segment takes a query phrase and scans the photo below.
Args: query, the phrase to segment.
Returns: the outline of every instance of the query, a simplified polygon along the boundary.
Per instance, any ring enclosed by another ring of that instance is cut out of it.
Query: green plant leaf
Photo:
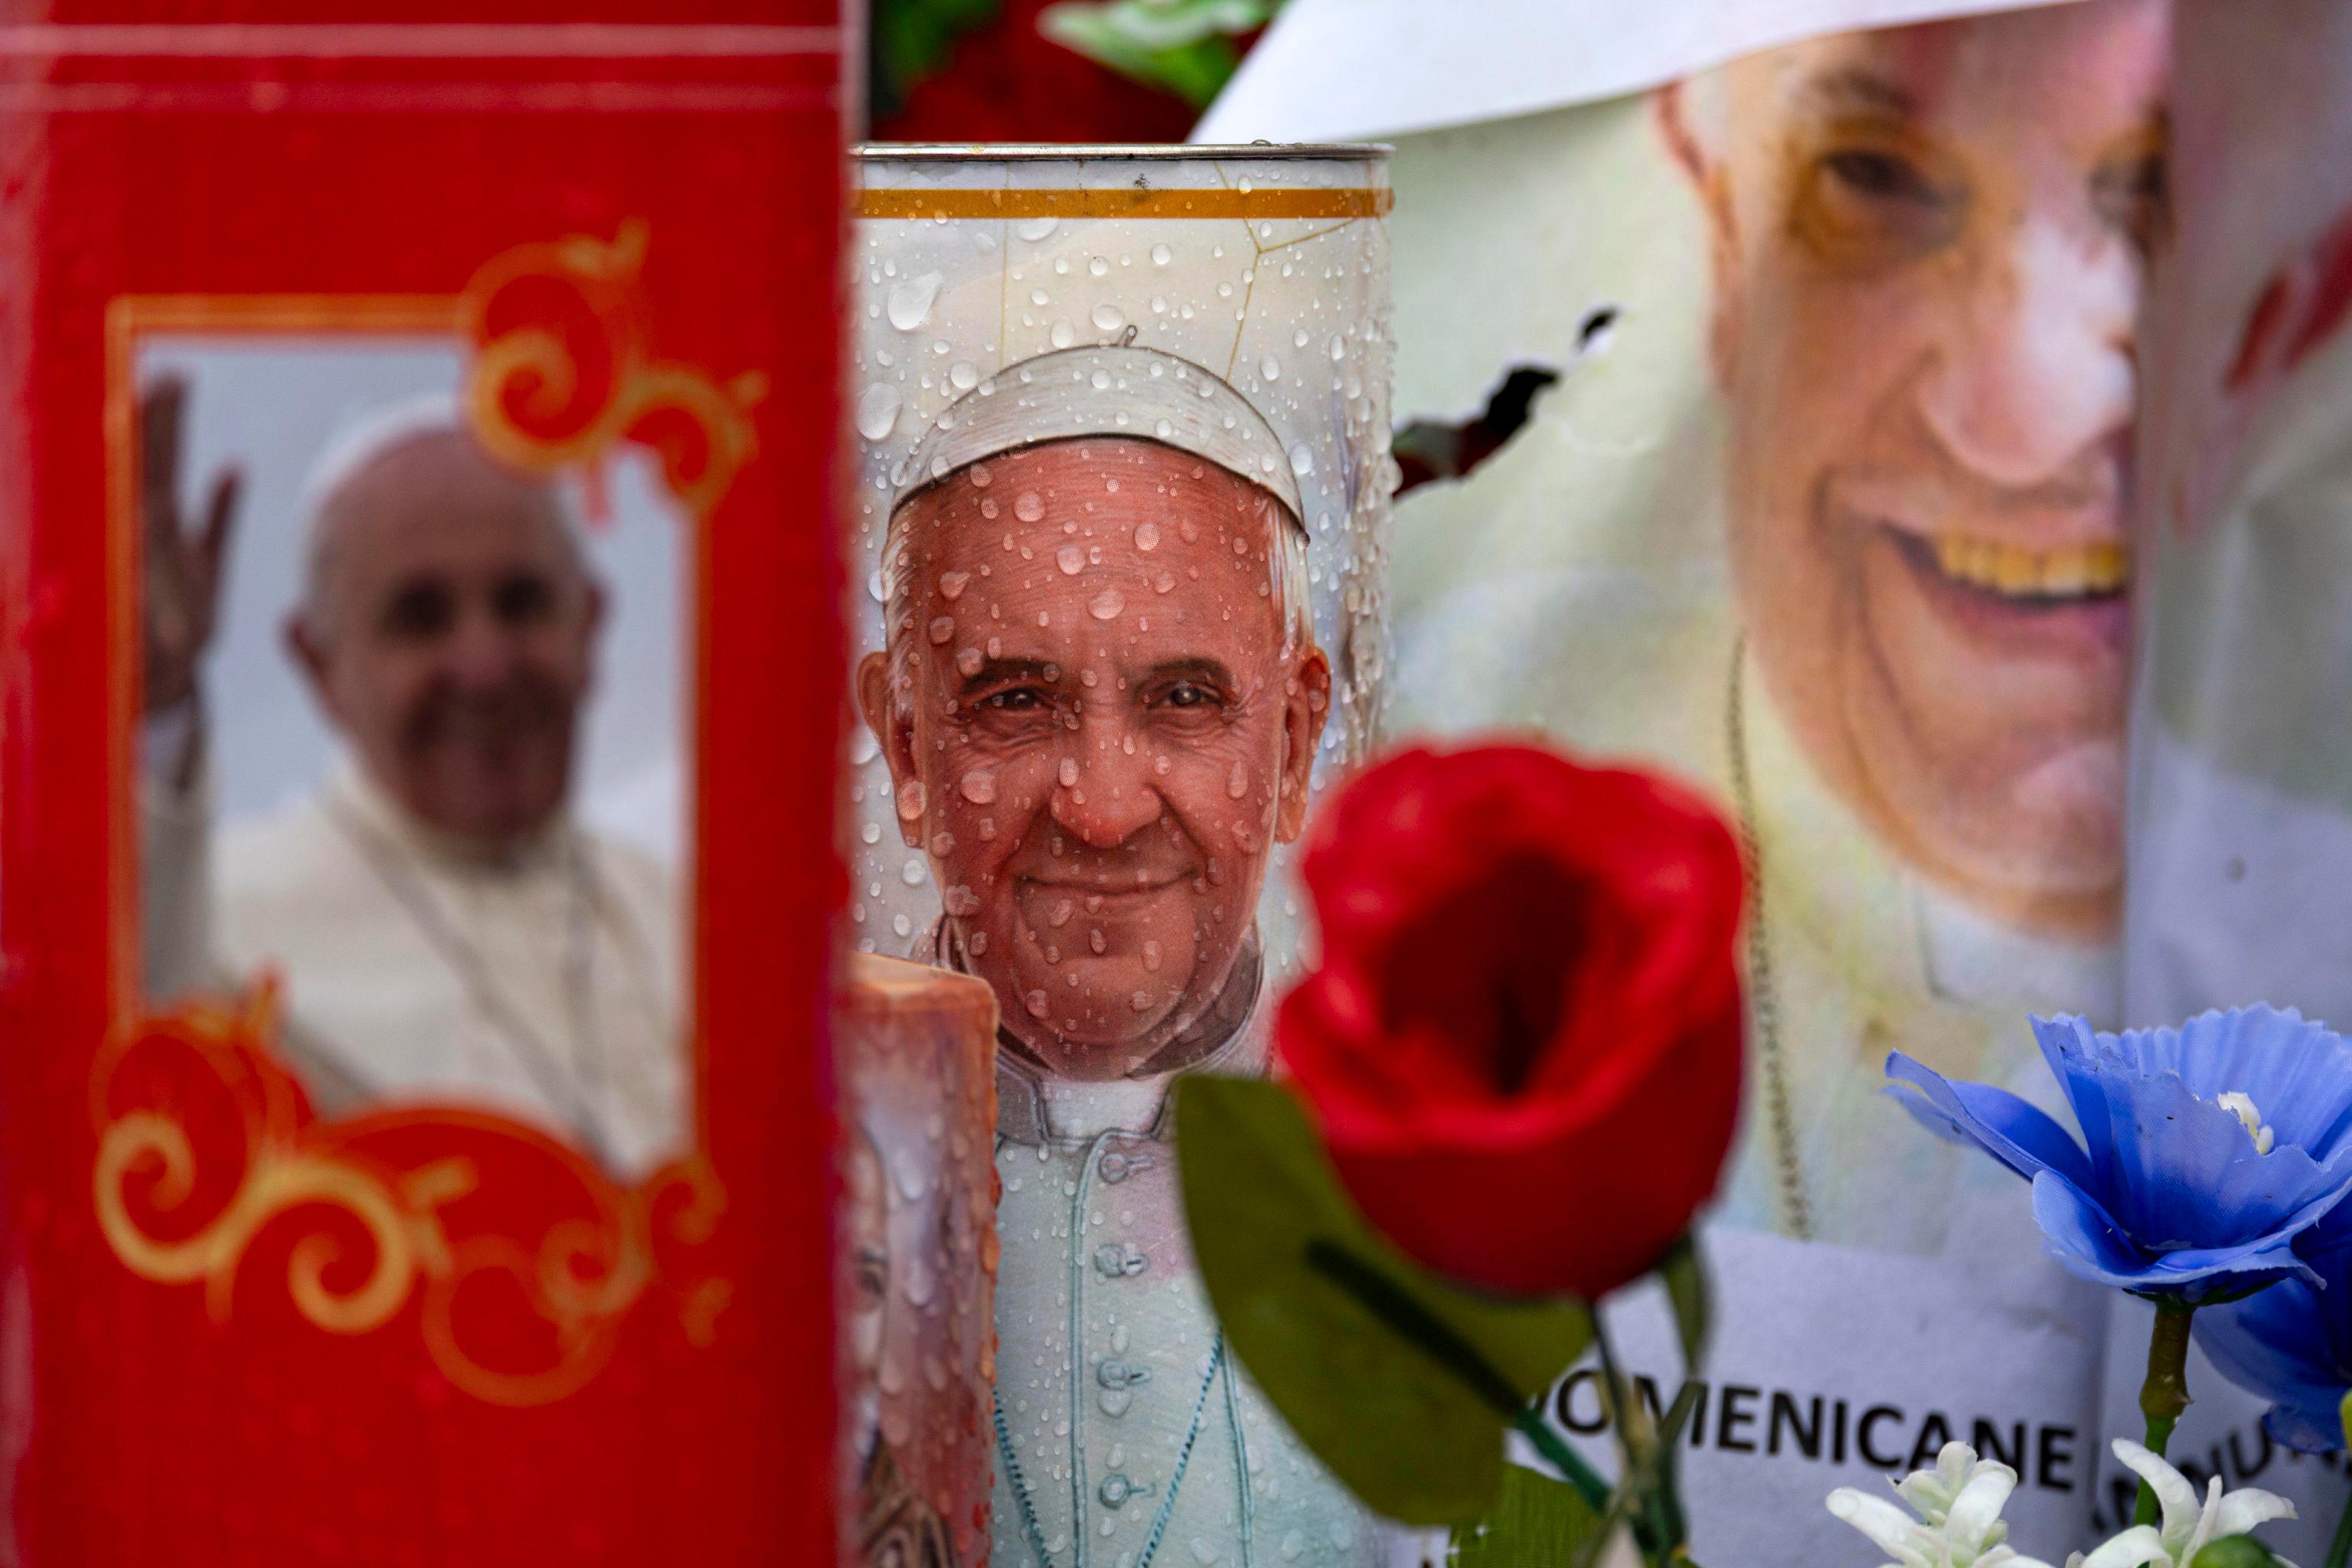
[[[1549,1386],[1590,1342],[1590,1317],[1574,1300],[1511,1301],[1475,1293],[1432,1277],[1377,1235],[1346,1195],[1300,1102],[1286,1089],[1265,1083],[1199,1076],[1180,1080],[1175,1118],[1189,1228],[1202,1276],[1233,1351],[1304,1443],[1371,1509],[1411,1525],[1465,1524],[1493,1508],[1504,1484],[1504,1435],[1520,1406]],[[1447,1353],[1399,1328],[1420,1314],[1434,1321],[1454,1354],[1470,1353],[1497,1380],[1482,1390],[1447,1366]]]
[[[1686,1368],[1695,1373],[1702,1360],[1711,1331],[1711,1297],[1704,1264],[1691,1237],[1685,1235],[1670,1251],[1658,1271],[1665,1285],[1672,1304]]]
[[[2283,1562],[2267,1548],[2249,1536],[2224,1537],[2203,1547],[2191,1561],[2188,1568],[2274,1568]]]
[[[1569,1564],[1579,1561],[1579,1554],[1603,1534],[1606,1522],[1574,1488],[1518,1466],[1507,1466],[1500,1503],[1486,1519],[1455,1533],[1454,1568],[1529,1568],[1538,1564]]]
[[[1062,0],[1041,12],[1037,26],[1043,37],[1131,79],[1178,96],[1196,108],[1206,107],[1238,67],[1241,53],[1230,39],[1263,26],[1278,7],[1278,0]]]

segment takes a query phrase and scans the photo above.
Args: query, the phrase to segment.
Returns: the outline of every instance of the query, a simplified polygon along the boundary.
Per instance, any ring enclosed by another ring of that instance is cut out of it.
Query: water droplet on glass
[[[1028,991],[1024,999],[1024,1009],[1034,1017],[1043,1018],[1047,1016],[1050,1006],[1049,998],[1043,989]]]
[[[877,442],[887,438],[895,427],[901,409],[902,396],[898,386],[886,383],[873,383],[865,389],[858,399],[856,421],[859,432],[866,440]]]
[[[1238,761],[1234,763],[1226,782],[1226,792],[1230,798],[1239,800],[1248,793],[1249,782],[1248,773],[1244,763]]]
[[[1015,226],[1015,235],[1022,240],[1031,242],[1041,241],[1050,237],[1057,227],[1058,220],[1051,216],[1026,219]]]
[[[1071,346],[1076,339],[1074,325],[1066,318],[1056,320],[1049,332],[1049,341],[1055,349],[1066,349]]]
[[[855,765],[862,766],[872,762],[879,754],[879,745],[871,731],[861,726],[856,729],[852,734],[849,749],[850,761]]]
[[[978,805],[986,805],[993,803],[997,796],[996,774],[988,771],[978,771],[964,775],[959,784],[959,792],[966,801]]]
[[[1304,349],[1307,346],[1310,340],[1308,332],[1303,328],[1295,331],[1293,341],[1295,348]]]
[[[1081,571],[1086,563],[1085,552],[1076,544],[1066,544],[1055,552],[1055,562],[1060,570],[1066,574],[1076,574]]]
[[[1288,454],[1290,465],[1295,474],[1303,477],[1310,476],[1314,471],[1315,464],[1312,450],[1304,441],[1292,445]]]
[[[1149,553],[1158,546],[1160,537],[1159,528],[1153,522],[1144,521],[1137,526],[1133,533],[1133,540],[1136,550]]]
[[[1121,311],[1109,304],[1098,304],[1092,310],[1091,318],[1097,329],[1104,332],[1117,332],[1126,324],[1126,319]]]
[[[942,273],[934,271],[898,283],[889,290],[887,301],[887,315],[892,326],[902,331],[911,331],[921,326],[928,319],[943,280]]]
[[[882,834],[879,825],[869,821],[860,828],[860,838],[865,844],[871,845],[877,843]]]
[[[1124,595],[1118,588],[1112,587],[1104,590],[1088,602],[1088,613],[1097,620],[1108,621],[1117,618],[1125,607]]]
[[[1275,356],[1269,354],[1263,357],[1260,363],[1259,370],[1262,379],[1271,382],[1279,380],[1281,374],[1281,365]]]
[[[982,650],[976,647],[967,647],[958,652],[956,662],[960,673],[969,679],[979,674],[985,661]]]
[[[1016,518],[1024,522],[1034,522],[1042,519],[1045,513],[1045,507],[1041,497],[1034,491],[1024,491],[1016,498],[1013,509]]]
[[[1171,592],[1176,584],[1176,578],[1172,572],[1162,571],[1154,577],[1152,584],[1154,593],[1163,595]]]
[[[1097,278],[1106,276],[1109,268],[1106,258],[1098,256],[1089,259],[1088,269],[1091,275]]]
[[[971,580],[971,574],[958,571],[951,571],[941,574],[939,580],[939,590],[944,599],[952,602],[960,598],[966,589]]]
[[[1059,763],[1057,770],[1057,779],[1063,788],[1073,788],[1078,784],[1079,771],[1075,760],[1066,757]]]
[[[935,618],[929,623],[928,630],[929,639],[933,646],[943,646],[953,637],[956,627],[954,617],[943,616]]]
[[[1152,246],[1150,255],[1154,265],[1166,266],[1172,262],[1173,255],[1171,247],[1163,242]]]
[[[977,384],[978,375],[975,367],[968,362],[959,361],[950,366],[949,374],[950,384],[959,390],[970,390]]]
[[[902,821],[911,822],[922,817],[926,803],[924,790],[920,781],[909,781],[898,793],[896,802],[896,813]],[[915,862],[910,861],[908,868],[917,871],[917,875],[909,880],[909,886],[919,879],[919,872]]]
[[[926,877],[923,862],[918,859],[908,859],[901,868],[901,880],[907,887],[919,887]]]

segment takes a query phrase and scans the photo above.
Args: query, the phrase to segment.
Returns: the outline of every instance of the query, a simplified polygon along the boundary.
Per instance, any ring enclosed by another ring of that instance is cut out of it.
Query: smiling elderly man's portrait
[[[587,527],[573,476],[522,470],[491,454],[458,411],[462,363],[442,349],[181,344],[163,340],[143,353],[137,393],[145,671],[138,749],[148,989],[156,999],[240,993],[275,975],[282,1048],[323,1114],[422,1100],[482,1105],[579,1143],[615,1175],[640,1173],[684,1148],[688,1088],[678,1005],[681,819],[678,520],[635,469],[611,476],[606,527]]]
[[[1083,1080],[1148,1077],[1202,1060],[1234,1037],[1256,1003],[1263,972],[1255,917],[1271,849],[1299,835],[1331,678],[1308,619],[1298,495],[1281,446],[1240,395],[1200,368],[1147,349],[1098,347],[1044,355],[997,378],[1010,386],[936,430],[910,459],[916,480],[893,507],[886,554],[887,642],[860,669],[859,698],[890,769],[905,842],[929,856],[945,912],[929,954],[988,980],[998,993],[1008,1040],[1043,1072]],[[1115,377],[1127,401],[1099,395]]]
[[[2092,0],[2077,6],[1835,37],[1751,58],[1661,97],[1662,125],[1704,205],[1714,248],[1714,371],[1727,403],[1730,557],[1750,658],[1816,771],[1883,841],[1946,893],[2007,925],[2074,942],[2105,939],[2116,922],[2130,573],[2126,515],[2136,386],[2134,318],[2149,252],[2166,221],[2159,104],[2168,40],[2161,0]]]
[[[1190,1070],[1250,1076],[1265,1071],[1272,1009],[1258,910],[1275,849],[1302,832],[1332,675],[1313,628],[1301,493],[1287,447],[1250,400],[1200,364],[1155,350],[1110,344],[1049,353],[1007,366],[941,411],[900,465],[881,554],[882,642],[859,667],[856,695],[886,764],[897,823],[940,890],[937,924],[908,932],[916,957],[983,978],[995,992],[998,1216],[994,1562],[1050,1567],[1057,1542],[1084,1531],[1105,1563],[1171,1536],[1226,1559],[1251,1539],[1314,1541],[1325,1563],[1385,1562],[1377,1529],[1292,1439],[1233,1362],[1192,1271],[1170,1110],[1173,1080]]]

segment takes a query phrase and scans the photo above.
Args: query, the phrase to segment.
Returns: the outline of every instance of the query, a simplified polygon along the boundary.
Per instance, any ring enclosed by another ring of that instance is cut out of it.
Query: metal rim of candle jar
[[[1348,160],[1386,162],[1393,149],[1385,143],[1106,144],[1057,143],[901,143],[872,142],[854,145],[850,155],[862,161],[939,162],[1040,162],[1340,161]]]

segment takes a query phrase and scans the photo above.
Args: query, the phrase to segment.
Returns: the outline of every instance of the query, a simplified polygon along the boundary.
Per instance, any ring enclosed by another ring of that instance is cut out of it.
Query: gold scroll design
[[[469,419],[482,444],[506,461],[533,472],[598,465],[618,442],[648,447],[659,460],[665,484],[695,517],[709,515],[758,448],[751,414],[769,390],[765,374],[750,370],[721,382],[698,368],[653,357],[641,275],[649,233],[643,219],[629,219],[610,242],[583,235],[521,246],[498,256],[475,275],[460,300],[460,321],[476,351],[465,393]]]
[[[331,1335],[364,1336],[393,1324],[416,1298],[418,1329],[431,1362],[456,1388],[493,1405],[532,1406],[562,1400],[585,1385],[608,1361],[630,1311],[657,1285],[675,1295],[688,1341],[707,1346],[728,1292],[723,1282],[675,1267],[670,1255],[709,1242],[726,1200],[712,1171],[699,1155],[661,1168],[636,1187],[619,1187],[565,1145],[491,1114],[417,1109],[320,1121],[277,1052],[278,984],[268,975],[235,1005],[197,1002],[135,1020],[101,1051],[92,1088],[99,1142],[94,1173],[96,1217],[111,1251],[136,1276],[163,1285],[201,1285],[210,1317],[228,1322],[247,1255],[265,1234],[288,1226],[299,1233],[286,1254],[286,1292],[300,1318]],[[554,1160],[592,1212],[555,1220],[530,1245],[498,1233],[452,1235],[446,1210],[480,1194],[483,1156],[507,1165]],[[468,1294],[495,1280],[512,1288],[551,1351],[538,1364],[518,1367],[478,1351],[483,1315],[466,1310]],[[451,1125],[463,1129],[476,1150],[406,1164],[382,1147],[418,1130],[446,1146]]]

